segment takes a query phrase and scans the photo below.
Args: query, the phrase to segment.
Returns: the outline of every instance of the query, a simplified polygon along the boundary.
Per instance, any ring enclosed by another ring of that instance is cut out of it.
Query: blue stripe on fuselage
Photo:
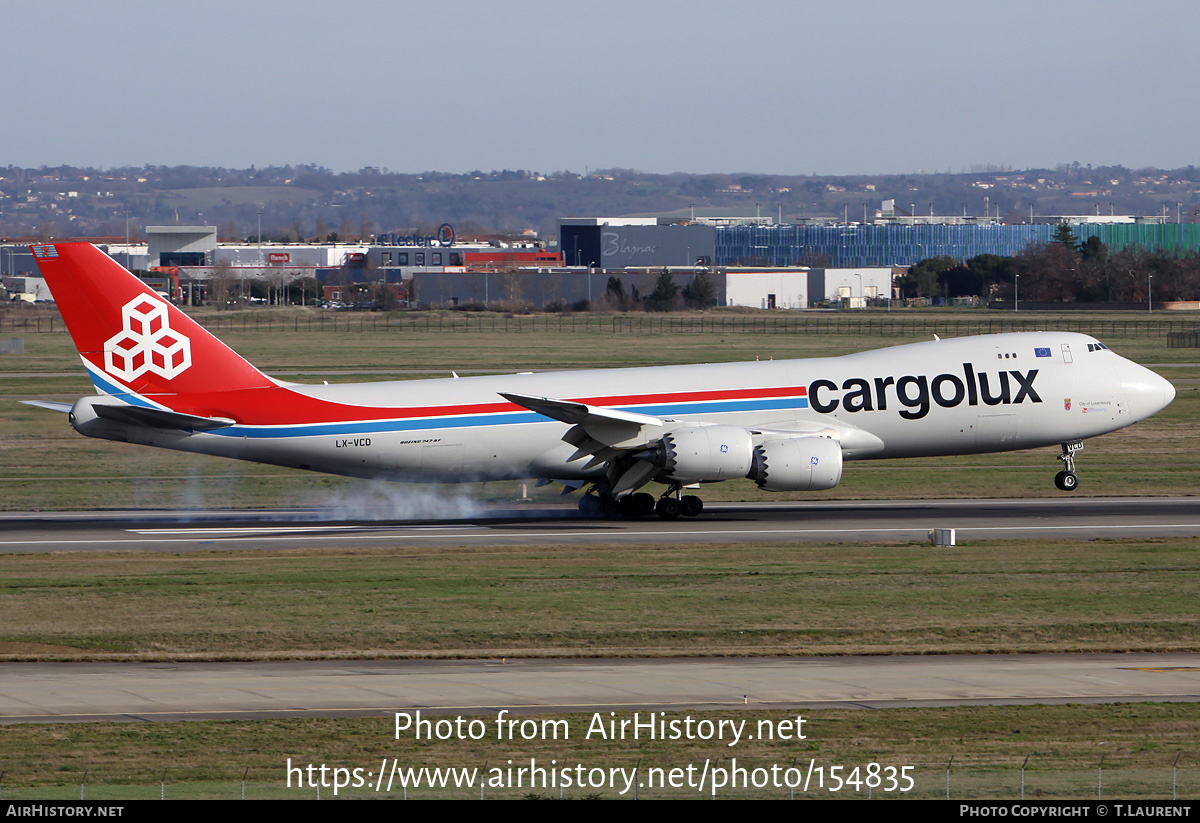
[[[278,438],[358,434],[480,427],[546,422],[552,419],[530,411],[523,412],[447,417],[360,421],[311,424],[302,424],[294,426],[258,426],[238,425],[207,432],[219,436],[261,438]],[[760,400],[717,401],[674,405],[621,407],[620,410],[664,417],[671,417],[686,414],[723,413],[747,411],[784,410],[809,408],[806,397]]]
[[[88,373],[95,387],[103,393],[117,398],[131,405],[155,409],[165,409],[162,405],[154,404],[138,395],[133,393],[128,390],[106,380],[101,374],[85,361]]]

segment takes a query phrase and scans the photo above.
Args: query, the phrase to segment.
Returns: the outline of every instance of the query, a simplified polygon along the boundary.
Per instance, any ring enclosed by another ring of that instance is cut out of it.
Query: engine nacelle
[[[754,450],[750,431],[740,427],[721,425],[679,428],[665,434],[660,442],[663,468],[662,474],[671,480],[687,485],[698,482],[711,482],[744,477],[752,467]]]
[[[770,491],[830,490],[840,482],[843,464],[841,445],[831,438],[815,436],[802,436],[792,438],[768,440],[755,447],[752,467],[747,476],[755,481],[760,488]]]

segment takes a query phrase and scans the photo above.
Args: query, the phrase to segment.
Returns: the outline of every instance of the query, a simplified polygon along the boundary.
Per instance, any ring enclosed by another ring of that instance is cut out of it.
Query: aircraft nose
[[[1144,367],[1127,360],[1122,360],[1117,370],[1118,377],[1127,396],[1133,416],[1139,420],[1150,416],[1162,410],[1175,399],[1176,393],[1174,386],[1166,379]]]

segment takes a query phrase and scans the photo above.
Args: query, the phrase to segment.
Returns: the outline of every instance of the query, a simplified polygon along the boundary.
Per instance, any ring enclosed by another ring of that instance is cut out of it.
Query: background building
[[[1141,218],[1113,215],[1039,217],[1037,223],[1005,224],[993,218],[957,217],[897,217],[882,208],[871,222],[855,223],[825,221],[783,224],[757,215],[701,215],[694,218],[672,215],[599,218],[573,218],[560,220],[560,245],[566,264],[609,267],[696,265],[770,267],[817,267],[852,268],[912,265],[923,259],[942,256],[964,261],[981,254],[1014,256],[1031,244],[1052,243],[1058,224],[1067,223],[1081,243],[1095,236],[1113,253],[1133,244],[1152,252],[1179,255],[1200,250],[1200,223],[1168,223],[1158,216]]]

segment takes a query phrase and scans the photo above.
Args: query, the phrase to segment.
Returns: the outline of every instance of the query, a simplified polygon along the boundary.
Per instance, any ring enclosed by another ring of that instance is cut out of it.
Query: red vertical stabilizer
[[[78,350],[94,371],[93,379],[102,374],[118,385],[141,395],[203,393],[269,387],[278,385],[91,243],[50,243],[30,246]]]

